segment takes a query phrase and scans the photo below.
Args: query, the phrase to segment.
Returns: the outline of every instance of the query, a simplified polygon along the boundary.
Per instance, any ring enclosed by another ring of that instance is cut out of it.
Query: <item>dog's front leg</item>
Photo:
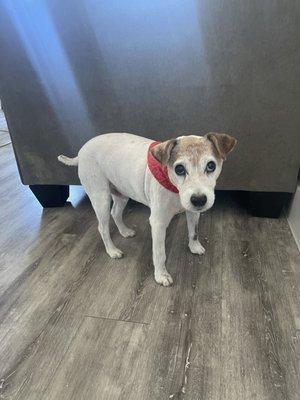
[[[198,237],[198,225],[200,214],[195,212],[186,211],[186,215],[188,228],[189,246],[189,248],[192,253],[201,255],[205,253],[205,249],[204,248],[200,243]]]
[[[162,212],[156,211],[151,211],[150,221],[152,236],[152,250],[153,254],[154,274],[156,282],[165,286],[169,286],[173,283],[173,279],[166,269],[165,264],[166,259],[165,248],[165,244],[166,230],[171,220],[172,216],[165,216]]]

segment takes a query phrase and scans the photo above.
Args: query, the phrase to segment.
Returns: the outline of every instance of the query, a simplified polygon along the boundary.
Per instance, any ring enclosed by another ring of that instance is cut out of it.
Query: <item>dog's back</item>
[[[143,192],[144,182],[147,165],[147,153],[149,145],[153,140],[126,133],[110,133],[108,134],[100,135],[87,142],[80,150],[78,154],[78,169],[79,177],[81,181],[87,176],[94,176],[101,171],[108,181],[122,194],[132,198],[145,204],[146,199]]]

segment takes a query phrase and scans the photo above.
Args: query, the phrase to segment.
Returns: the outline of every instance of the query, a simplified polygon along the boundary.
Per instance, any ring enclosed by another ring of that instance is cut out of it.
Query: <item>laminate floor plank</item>
[[[203,259],[196,285],[192,314],[192,332],[193,338],[190,359],[190,365],[187,372],[189,379],[185,398],[192,399],[218,399],[221,392],[221,385],[222,371],[220,367],[221,363],[222,321],[222,287],[224,230],[223,229],[223,209],[220,204],[217,204],[214,209],[200,220],[199,232],[203,231],[203,237],[202,242],[206,249],[206,253]],[[191,386],[189,380],[196,377],[197,377]]]
[[[4,113],[0,108],[0,130],[7,131],[8,131],[8,129]]]
[[[265,337],[261,336],[261,350],[265,355],[267,370],[263,371],[270,398],[275,399],[287,398],[293,400],[299,399],[300,389],[299,391],[300,373],[299,369],[300,363],[300,349],[295,316],[296,308],[297,303],[299,308],[299,289],[295,292],[295,276],[285,248],[295,245],[289,242],[289,236],[286,235],[284,241],[285,246],[282,246],[277,239],[276,234],[277,229],[274,228],[274,221],[270,220],[256,219],[249,219],[250,230],[253,234],[252,239],[255,247],[259,252],[259,259],[261,266],[261,290],[260,295],[261,301],[265,314]],[[277,222],[276,226],[280,225],[281,220]],[[300,258],[298,255],[298,261],[300,266]],[[288,223],[285,221],[284,225]]]
[[[261,268],[256,249],[249,233],[247,222],[248,216],[236,205],[229,201],[223,214],[223,260],[222,283],[221,332],[221,391],[224,399],[241,398],[246,399],[267,399],[268,393],[265,387],[264,371],[268,377],[266,359],[261,352],[260,343],[261,337],[265,335],[264,327],[265,319],[265,313],[260,301],[260,294],[261,288],[259,284],[260,280]]]
[[[99,287],[94,282],[108,282],[114,275],[119,287],[112,287],[113,293],[123,293],[122,289],[126,291],[118,306],[121,312],[124,308],[125,300],[131,301],[134,286],[128,288],[128,280],[123,279],[125,275],[130,273],[130,267],[133,276],[137,275],[134,269],[136,263],[134,251],[137,245],[138,238],[125,239],[115,235],[115,244],[121,245],[127,242],[127,248],[133,256],[119,260],[113,260],[108,257],[99,243],[98,233],[95,226],[97,221],[90,219],[94,221],[88,232],[84,232],[83,239],[84,252],[79,241],[74,247],[75,253],[71,251],[61,267],[64,279],[56,272],[57,278],[61,281],[61,285],[66,285],[64,292],[51,288],[46,288],[55,295],[55,302],[50,302],[47,309],[45,304],[37,303],[37,308],[46,315],[29,334],[32,342],[27,341],[28,348],[22,350],[27,354],[26,358],[22,357],[21,360],[12,360],[10,369],[5,371],[8,377],[17,367],[17,372],[6,381],[6,388],[5,392],[7,396],[18,396],[14,398],[37,398],[50,381],[52,374],[68,347],[69,343],[77,329],[83,316],[87,315],[91,305],[97,296]],[[127,219],[130,225],[134,226],[141,218],[147,216],[145,208],[141,207],[140,212],[137,208],[134,213],[129,214]],[[140,223],[142,229],[138,228],[138,235],[147,231],[146,223]],[[24,330],[24,316],[20,324]],[[105,295],[109,292],[103,292],[103,303]],[[102,307],[107,317],[107,311]],[[32,296],[29,301],[34,302]],[[41,390],[36,392],[36,387]],[[75,271],[71,275],[73,267]]]
[[[176,398],[185,391],[185,368],[192,340],[191,325],[191,313],[197,276],[201,265],[200,257],[187,252],[187,230],[185,216],[181,215],[176,217],[167,241],[168,241],[169,254],[167,264],[167,268],[174,278],[174,286],[167,288],[157,286],[155,297],[156,303],[151,323],[149,327],[143,350],[143,354],[134,382],[134,390],[126,392],[123,399],[161,399]]]
[[[67,400],[80,400],[84,399],[101,400],[127,399],[127,392],[132,393],[134,382],[139,360],[142,356],[141,350],[145,342],[148,326],[141,324],[136,324],[119,321],[97,318],[86,317],[83,321],[78,331],[70,346],[67,354],[58,368],[55,375],[48,388],[44,398],[48,400],[62,399]]]
[[[285,399],[295,400],[299,398],[299,341],[296,334],[296,328],[292,305],[299,299],[293,290],[295,279],[284,248],[290,248],[289,235],[284,235],[286,242],[281,249],[275,234],[283,231],[283,223],[286,231],[287,221],[262,219],[250,217],[234,201],[223,199],[223,215],[222,219],[223,233],[222,245],[223,253],[219,263],[213,263],[212,267],[217,275],[222,277],[221,296],[221,305],[216,296],[217,304],[211,315],[194,323],[200,323],[197,336],[205,339],[192,362],[189,371],[189,383],[186,399],[219,399],[221,394],[223,399],[257,399],[262,400]],[[209,298],[213,299],[216,288],[221,285],[214,285],[211,289],[208,283]],[[206,324],[210,324],[208,330],[214,337],[212,342],[205,336]],[[294,253],[294,266],[300,266],[300,258]],[[215,230],[218,222],[213,219],[213,226]],[[199,358],[205,358],[203,364],[199,363]],[[289,264],[288,268],[284,269],[285,262]],[[214,249],[212,258],[218,250]],[[214,318],[217,314],[217,325]],[[206,307],[205,300],[201,304]],[[216,210],[211,214],[215,216]]]
[[[11,139],[9,133],[6,131],[0,130],[0,147],[3,147],[9,145],[11,143]]]

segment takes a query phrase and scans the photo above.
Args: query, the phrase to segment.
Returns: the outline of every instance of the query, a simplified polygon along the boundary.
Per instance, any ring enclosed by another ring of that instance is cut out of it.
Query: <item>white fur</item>
[[[58,158],[59,161],[69,166],[78,166],[78,157],[73,158],[69,158],[69,157],[63,155],[59,155]]]
[[[173,216],[179,212],[186,211],[189,235],[189,247],[192,253],[201,254],[205,251],[195,236],[200,212],[194,208],[190,202],[191,194],[206,194],[208,199],[207,204],[201,211],[205,211],[213,205],[214,199],[214,187],[222,165],[213,155],[205,155],[197,168],[193,167],[187,158],[182,160],[190,174],[185,179],[175,174],[174,170],[169,167],[169,176],[171,181],[179,190],[179,195],[167,190],[158,183],[149,170],[147,164],[147,151],[152,140],[126,133],[112,133],[98,136],[87,142],[81,149],[75,159],[70,159],[65,156],[59,156],[59,160],[68,165],[78,165],[78,172],[80,180],[91,201],[99,222],[99,231],[102,237],[107,253],[113,258],[120,258],[123,254],[121,250],[117,249],[111,239],[109,229],[110,209],[111,197],[114,203],[111,212],[113,218],[121,234],[125,237],[132,237],[136,233],[123,223],[122,214],[129,197],[151,208],[150,223],[152,232],[154,273],[156,282],[165,286],[171,285],[173,281],[165,266],[166,257],[165,250],[165,242],[166,230]],[[217,165],[216,171],[208,176],[204,173],[206,163],[213,159]],[[118,196],[111,193],[111,184],[123,195]]]

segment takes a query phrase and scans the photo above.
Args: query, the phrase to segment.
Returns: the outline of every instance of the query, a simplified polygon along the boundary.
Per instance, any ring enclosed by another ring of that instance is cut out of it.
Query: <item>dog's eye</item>
[[[211,161],[207,163],[206,168],[206,172],[208,172],[209,173],[214,171],[216,167],[216,165],[214,161]]]
[[[175,173],[178,175],[186,175],[186,171],[184,166],[180,164],[179,164],[177,165],[176,165],[175,169]]]

